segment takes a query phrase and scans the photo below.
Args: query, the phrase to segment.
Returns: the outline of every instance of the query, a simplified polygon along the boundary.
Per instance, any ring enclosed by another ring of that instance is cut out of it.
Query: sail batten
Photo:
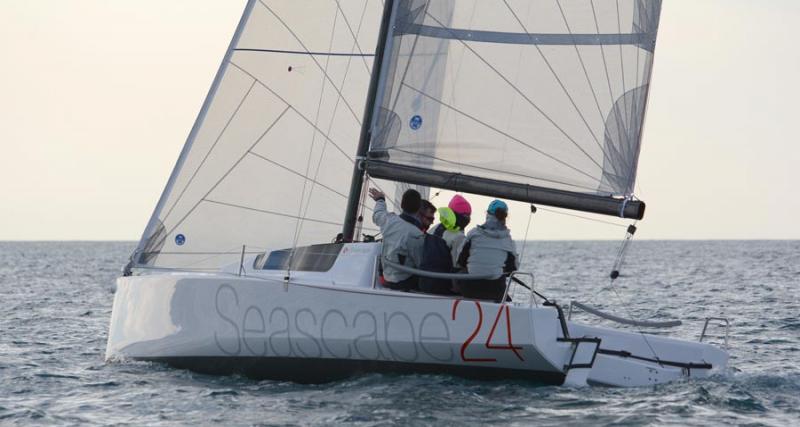
[[[639,46],[646,50],[653,51],[655,46],[655,35],[650,33],[610,34],[559,34],[537,33],[523,33],[444,28],[440,27],[415,24],[410,24],[400,30],[400,34],[415,34],[427,37],[458,40],[467,40],[471,42],[493,43],[523,45],[551,45],[574,46],[617,45],[630,45]]]
[[[358,53],[336,52],[320,52],[304,51],[292,50],[259,48],[238,48],[234,51],[241,52],[257,52],[302,55],[325,56],[361,57],[374,57],[375,55],[371,53]]]

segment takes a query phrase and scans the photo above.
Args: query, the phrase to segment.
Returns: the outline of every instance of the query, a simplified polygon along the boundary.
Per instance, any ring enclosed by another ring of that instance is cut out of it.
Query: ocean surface
[[[618,314],[643,319],[682,319],[684,324],[667,332],[672,335],[696,341],[706,315],[730,318],[730,369],[712,378],[637,388],[568,388],[521,382],[483,382],[438,375],[367,375],[321,385],[300,385],[288,382],[258,381],[236,376],[215,377],[142,362],[105,363],[104,352],[116,278],[133,247],[133,243],[34,243],[0,242],[0,425],[76,424],[187,425],[325,425],[334,424],[373,425],[450,425],[473,424],[516,425],[800,425],[800,241],[634,241],[614,288],[607,281],[619,242],[528,242],[522,266],[535,272],[537,290],[564,303],[573,300],[591,303]],[[578,313],[573,320],[592,319]]]

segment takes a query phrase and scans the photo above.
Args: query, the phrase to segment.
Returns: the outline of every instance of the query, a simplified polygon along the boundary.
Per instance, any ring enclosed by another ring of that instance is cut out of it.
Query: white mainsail
[[[628,197],[632,196],[661,4],[661,0],[458,0],[402,0],[397,7],[393,30],[392,52],[385,57],[384,66],[391,69],[381,91],[380,120],[376,121],[370,156],[400,166],[424,167],[438,171],[600,196]]]

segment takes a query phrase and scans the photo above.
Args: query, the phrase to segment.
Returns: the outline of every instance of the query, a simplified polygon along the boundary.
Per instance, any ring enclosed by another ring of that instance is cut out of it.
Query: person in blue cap
[[[518,257],[515,246],[505,222],[508,215],[508,207],[505,202],[495,199],[488,206],[485,223],[474,228],[468,233],[459,253],[457,264],[470,274],[495,276],[491,279],[485,280],[461,280],[456,282],[456,289],[463,296],[469,298],[494,300],[499,302],[503,296],[506,284],[505,276],[518,268]]]

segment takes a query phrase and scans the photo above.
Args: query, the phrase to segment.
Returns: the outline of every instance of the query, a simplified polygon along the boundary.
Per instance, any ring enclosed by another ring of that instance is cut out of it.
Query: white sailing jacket
[[[399,215],[387,211],[385,199],[376,201],[373,213],[373,222],[379,226],[383,236],[382,253],[382,258],[392,262],[402,264],[414,268],[419,268],[421,262],[424,243],[424,234],[419,228],[403,219]],[[383,263],[383,276],[386,281],[397,283],[409,278],[411,274],[399,271]]]

